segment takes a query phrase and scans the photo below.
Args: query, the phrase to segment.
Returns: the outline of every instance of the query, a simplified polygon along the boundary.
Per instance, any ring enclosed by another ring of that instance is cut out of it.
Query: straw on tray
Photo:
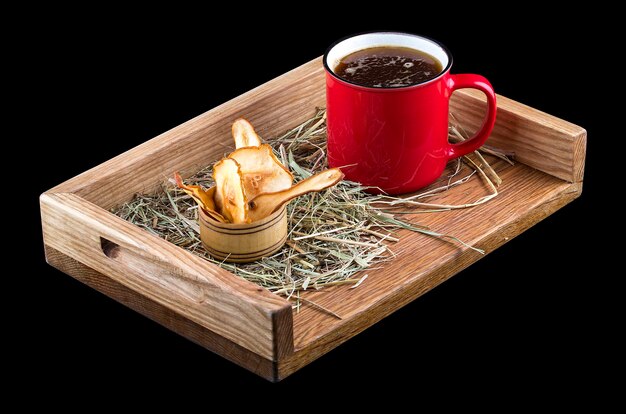
[[[386,211],[399,205],[418,211],[431,212],[470,207],[487,202],[497,195],[497,186],[501,180],[483,157],[478,154],[479,158],[464,157],[472,172],[463,176],[460,159],[446,185],[404,198],[369,194],[357,183],[346,181],[320,193],[311,193],[297,198],[287,205],[289,228],[288,241],[278,253],[255,262],[244,264],[230,264],[213,259],[202,246],[199,234],[197,205],[190,197],[170,183],[164,184],[162,191],[156,194],[139,194],[130,202],[114,209],[114,213],[127,220],[248,280],[296,302],[295,306],[299,308],[300,300],[313,306],[320,306],[300,297],[301,291],[351,283],[355,288],[366,280],[367,275],[356,275],[362,270],[380,266],[393,257],[393,243],[398,241],[397,230],[405,229],[422,233],[427,237],[436,237],[455,243],[461,248],[476,249],[451,235],[441,234],[416,223],[405,220],[401,214],[394,214]],[[319,109],[312,118],[277,138],[267,140],[283,163],[288,166],[298,181],[326,168],[326,142],[325,109]],[[478,173],[492,193],[461,205],[431,203],[424,200],[465,183]],[[185,181],[208,188],[213,185],[211,164]],[[463,140],[459,126],[452,126],[449,132],[452,140]],[[506,155],[494,149],[489,149],[497,156],[510,162]]]

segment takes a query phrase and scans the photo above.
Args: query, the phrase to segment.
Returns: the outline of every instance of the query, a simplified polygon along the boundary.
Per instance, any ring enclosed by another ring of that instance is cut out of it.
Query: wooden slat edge
[[[44,193],[40,198],[44,244],[78,261],[151,300],[265,358],[275,361],[293,352],[293,319],[291,305],[283,299],[256,285],[239,278],[224,270],[135,226],[73,194],[63,193]],[[107,255],[103,240],[115,246],[115,252]]]
[[[399,286],[385,298],[355,317],[343,320],[336,328],[320,336],[303,348],[296,348],[294,353],[283,360],[279,361],[278,379],[282,380],[366,329],[439,285],[483,257],[470,250],[464,250],[453,260],[448,261],[442,266],[437,267],[436,271],[429,272],[425,279],[406,285]],[[546,196],[532,209],[486,234],[481,238],[469,241],[470,245],[483,249],[487,255],[577,198],[582,192],[582,183],[574,183],[568,184],[564,182],[557,192]]]
[[[536,169],[569,182],[582,182],[584,174],[587,132],[581,127],[498,94],[498,110],[496,124],[487,144],[492,145],[501,149],[514,152],[516,160]],[[486,100],[481,92],[466,89],[455,92],[451,101],[451,111],[462,126],[470,130],[476,130],[482,122]]]
[[[160,304],[145,297],[133,290],[96,271],[49,246],[44,244],[47,262],[52,266],[94,289],[195,343],[213,352],[270,381],[277,381],[277,363],[260,356],[239,345],[188,319]]]
[[[206,165],[208,159],[214,159],[225,147],[221,145],[229,141],[229,123],[223,120],[243,116],[253,121],[261,134],[274,135],[310,117],[313,106],[322,104],[324,80],[321,58],[317,58],[200,115],[124,153],[53,188],[51,192],[72,192],[107,209],[116,203],[100,202],[113,191],[127,193],[152,191],[175,170],[190,173]],[[515,152],[517,160],[534,168],[570,182],[583,181],[586,140],[586,131],[581,127],[499,95],[498,100],[498,115],[495,128],[488,143]],[[484,96],[479,92],[465,89],[454,93],[451,102],[451,110],[468,129],[476,129],[482,121],[484,106]],[[123,178],[124,186],[120,189],[119,183]],[[126,175],[120,171],[133,171]],[[217,142],[216,137],[225,137]]]
[[[245,117],[253,124],[261,136],[272,137],[309,118],[314,114],[315,105],[322,104],[324,97],[324,76],[320,57],[292,70],[187,121],[141,144],[50,189],[51,193],[74,193],[106,209],[125,201],[135,193],[150,193],[158,189],[162,182],[178,170],[184,176],[195,172],[221,157],[229,148],[234,149],[230,130],[232,122],[239,117]]]

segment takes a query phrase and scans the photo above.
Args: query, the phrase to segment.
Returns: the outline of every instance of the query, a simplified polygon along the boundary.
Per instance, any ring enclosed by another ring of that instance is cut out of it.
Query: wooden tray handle
[[[275,361],[293,352],[293,323],[291,305],[285,300],[214,265],[143,230],[71,193],[44,194],[40,197],[45,244],[82,263],[212,331],[268,359]]]

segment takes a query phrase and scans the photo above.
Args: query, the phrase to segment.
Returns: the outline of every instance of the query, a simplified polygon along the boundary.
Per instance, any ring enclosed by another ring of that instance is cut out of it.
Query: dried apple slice
[[[177,186],[194,199],[199,206],[201,208],[210,216],[220,222],[226,222],[226,219],[222,215],[218,213],[214,200],[215,186],[205,191],[201,186],[195,185],[185,185],[179,173],[177,171],[174,175]]]
[[[224,223],[228,222],[227,221],[226,218],[219,213],[217,211],[217,207],[215,204],[214,199],[216,191],[216,187],[214,186],[206,190],[206,193],[212,202],[213,202],[211,210],[205,209],[205,212],[210,216],[217,221]]]
[[[246,196],[251,199],[262,193],[276,192],[291,188],[293,181],[293,176],[289,171],[276,157],[268,144],[263,144],[257,147],[249,147],[239,148],[227,156],[230,158],[235,159],[240,166],[243,179]]]
[[[243,118],[239,118],[233,123],[232,128],[232,134],[235,141],[235,145],[237,149],[245,147],[256,147],[261,145],[261,140],[259,136],[258,136],[250,122]]]
[[[216,185],[215,195],[214,199],[218,212],[230,222],[235,223],[246,223],[250,222],[247,210],[248,209],[240,167],[236,160],[229,158],[225,158],[215,164],[213,174]]]
[[[279,209],[284,204],[294,198],[313,191],[317,192],[332,186],[340,181],[345,176],[338,168],[334,168],[323,171],[297,183],[297,184],[287,189],[277,192],[260,194],[248,202],[248,216],[252,222],[260,220],[268,216]]]

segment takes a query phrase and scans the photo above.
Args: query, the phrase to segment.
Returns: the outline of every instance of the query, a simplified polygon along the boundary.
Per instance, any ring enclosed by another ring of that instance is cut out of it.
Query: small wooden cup
[[[285,205],[282,208],[262,220],[251,223],[238,224],[218,222],[209,216],[200,208],[199,222],[200,226],[200,234],[203,246],[216,259],[228,262],[242,263],[254,261],[271,255],[280,249],[284,244],[287,238],[287,218]]]

